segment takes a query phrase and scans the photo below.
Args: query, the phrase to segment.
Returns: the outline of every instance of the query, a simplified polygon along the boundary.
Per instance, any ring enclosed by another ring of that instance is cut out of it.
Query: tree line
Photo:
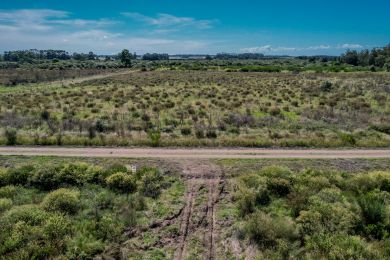
[[[348,50],[340,56],[340,62],[355,66],[370,66],[382,68],[390,69],[390,44],[382,48],[375,48],[371,50],[364,50],[360,51],[352,50]]]

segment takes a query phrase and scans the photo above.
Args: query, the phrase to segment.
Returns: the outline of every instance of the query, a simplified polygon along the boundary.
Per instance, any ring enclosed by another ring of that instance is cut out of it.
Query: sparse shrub
[[[59,212],[67,214],[75,214],[79,209],[81,205],[80,202],[80,193],[75,190],[60,188],[60,189],[53,191],[46,195],[42,202],[42,206],[45,210],[55,212]]]
[[[327,81],[326,81],[322,83],[321,86],[321,91],[326,92],[330,92],[332,89],[333,84],[331,82]]]

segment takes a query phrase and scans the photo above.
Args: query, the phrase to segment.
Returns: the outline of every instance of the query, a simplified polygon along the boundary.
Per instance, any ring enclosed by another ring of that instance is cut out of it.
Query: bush
[[[305,246],[305,248],[311,253],[308,255],[310,259],[354,259],[379,259],[379,255],[362,239],[360,237],[347,235],[348,234],[329,234],[319,233],[309,238],[308,239]]]
[[[136,191],[136,183],[133,177],[126,173],[120,172],[118,172],[106,178],[106,183],[109,188],[120,192],[127,193],[132,193]]]
[[[258,244],[263,247],[272,247],[276,245],[279,239],[288,241],[292,242],[298,238],[298,234],[294,222],[290,219],[286,217],[272,217],[262,212],[256,212],[250,216],[245,226],[245,230],[248,235],[252,239]]]
[[[208,130],[206,133],[206,137],[210,139],[214,139],[217,138],[217,134],[215,130]]]
[[[50,241],[51,246],[55,249],[56,252],[50,252],[54,255],[57,255],[64,251],[66,246],[66,240],[64,239],[67,235],[71,233],[71,222],[66,216],[59,214],[50,215],[43,225],[43,234],[47,241]]]
[[[385,203],[385,199],[383,194],[378,192],[373,191],[368,193],[361,196],[358,201],[361,208],[364,220],[366,224],[377,224],[384,223],[387,218],[387,211]]]
[[[140,189],[140,192],[145,196],[156,198],[160,195],[162,187],[163,177],[160,172],[156,169],[147,169],[142,173]]]
[[[34,167],[30,165],[26,165],[18,168],[9,169],[8,172],[8,184],[19,185],[26,185],[28,181],[29,176],[31,175],[34,170]]]
[[[272,194],[275,194],[280,197],[284,197],[288,195],[290,192],[292,188],[292,187],[289,181],[285,179],[279,178],[270,178],[268,181],[268,188]]]
[[[0,198],[0,213],[2,213],[2,212],[7,210],[11,208],[13,204],[11,200],[7,198]]]
[[[16,145],[17,141],[17,130],[13,128],[7,128],[5,131],[6,144],[9,145]]]
[[[149,130],[148,132],[148,136],[151,141],[152,146],[156,147],[159,146],[161,137],[161,131],[159,130]]]
[[[61,184],[60,180],[58,178],[57,174],[60,170],[60,168],[61,167],[57,166],[50,165],[45,167],[40,167],[35,171],[33,173],[30,177],[29,180],[30,185],[31,185],[40,189],[45,190],[52,190],[58,188]]]
[[[0,197],[3,198],[13,198],[17,193],[17,189],[16,187],[12,185],[8,185],[8,186],[1,187],[0,190]]]
[[[45,210],[54,212],[58,211],[67,214],[75,214],[81,206],[80,199],[80,195],[79,191],[62,188],[51,192],[45,196],[42,202],[42,206]]]
[[[191,128],[187,127],[183,127],[181,130],[181,134],[185,136],[187,136],[191,135],[192,131]]]
[[[40,225],[41,224],[46,220],[49,215],[49,214],[39,207],[35,205],[22,205],[20,206],[15,206],[13,207],[9,210],[4,213],[0,220],[0,226],[1,228],[5,228],[11,226],[20,221],[22,221],[29,225],[34,226]]]

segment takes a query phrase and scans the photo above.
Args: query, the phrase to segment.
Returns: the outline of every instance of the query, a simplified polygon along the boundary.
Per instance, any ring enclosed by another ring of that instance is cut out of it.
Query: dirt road
[[[48,147],[0,147],[0,155],[47,156],[74,157],[98,157],[121,158],[163,158],[186,159],[251,159],[274,158],[291,158],[314,159],[342,159],[365,158],[390,158],[390,149],[374,150],[363,149],[351,150],[305,149],[266,149],[244,148],[240,149],[218,148],[212,149],[198,148],[184,149],[162,148],[82,148]]]

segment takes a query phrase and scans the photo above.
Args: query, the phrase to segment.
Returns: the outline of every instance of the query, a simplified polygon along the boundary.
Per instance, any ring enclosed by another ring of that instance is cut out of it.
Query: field
[[[53,258],[70,259],[111,258],[136,259],[213,259],[314,258],[347,259],[385,259],[390,257],[390,246],[388,238],[390,233],[390,159],[281,160],[185,160],[73,158],[0,156],[0,257],[10,259]],[[137,172],[132,172],[132,165],[137,166]]]
[[[226,68],[212,69],[211,64],[208,71],[184,70],[161,64],[155,63],[152,71],[128,70],[123,73],[104,76],[93,80],[79,81],[52,84],[41,82],[11,87],[0,87],[0,106],[1,144],[41,145],[114,146],[216,146],[267,147],[390,147],[390,103],[389,96],[390,76],[383,72],[316,73],[310,72],[294,73],[290,71],[273,73],[231,71]]]

